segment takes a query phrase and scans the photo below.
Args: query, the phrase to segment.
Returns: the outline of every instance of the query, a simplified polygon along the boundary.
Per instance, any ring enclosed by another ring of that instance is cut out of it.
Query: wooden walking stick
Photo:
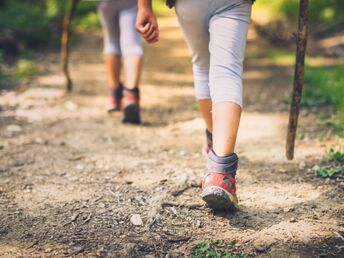
[[[304,71],[305,55],[307,43],[308,28],[307,24],[308,16],[308,0],[300,0],[299,11],[299,17],[297,38],[296,59],[294,75],[294,81],[292,97],[289,119],[286,147],[286,156],[288,160],[292,160],[294,156],[294,150],[296,134],[297,127],[301,101],[303,84],[304,78]]]
[[[76,10],[79,0],[70,0],[71,4],[64,17],[63,24],[63,28],[61,40],[61,60],[62,68],[66,81],[66,90],[67,92],[71,92],[73,88],[72,81],[70,76],[68,64],[69,64],[69,51],[70,31],[71,23],[76,11]]]

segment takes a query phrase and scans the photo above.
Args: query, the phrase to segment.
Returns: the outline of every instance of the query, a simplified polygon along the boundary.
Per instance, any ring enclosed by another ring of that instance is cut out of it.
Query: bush
[[[344,120],[344,86],[344,65],[333,67],[312,67],[306,66],[305,73],[305,88],[302,105],[306,106],[316,106],[333,105],[337,109]]]
[[[24,79],[29,80],[38,73],[38,71],[33,62],[27,59],[21,59],[17,61],[15,68],[14,75],[16,79]]]
[[[28,1],[14,0],[8,0],[6,1],[2,1],[2,6],[0,10],[0,29],[10,29],[15,32],[18,40],[29,48],[58,46],[62,27],[62,22],[64,14],[71,0],[32,0]],[[78,25],[82,29],[87,29],[99,26],[99,22],[96,15],[96,2],[86,2],[80,1],[73,29],[78,29]]]
[[[344,22],[344,12],[341,10],[344,10],[344,0],[313,0],[309,2],[309,20],[311,24],[331,26],[337,24]],[[285,19],[290,22],[296,22],[298,17],[298,10],[299,0],[276,0],[272,1],[268,0],[258,0],[255,4],[256,8],[264,9],[274,13],[274,17],[277,19]]]

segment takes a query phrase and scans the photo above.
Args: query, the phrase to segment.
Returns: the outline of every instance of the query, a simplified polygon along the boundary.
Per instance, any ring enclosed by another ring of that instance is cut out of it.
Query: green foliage
[[[28,80],[30,79],[38,73],[38,71],[34,64],[31,60],[25,59],[19,59],[16,63],[15,69],[14,71],[14,75],[16,79],[24,79]]]
[[[304,107],[323,106],[334,106],[338,114],[338,118],[325,118],[322,122],[327,125],[332,126],[340,135],[344,133],[344,86],[344,65],[333,67],[314,67],[306,66],[305,73],[305,83],[302,104]]]
[[[221,240],[213,241],[207,240],[197,245],[191,255],[191,258],[246,258],[248,255],[244,253],[235,251],[235,241],[233,241],[228,245],[224,243],[225,242]]]
[[[0,9],[0,29],[10,28],[16,32],[17,38],[20,42],[31,48],[34,47],[39,47],[56,46],[59,44],[60,34],[62,27],[63,16],[70,4],[71,0],[32,0],[28,1],[16,0],[8,0],[3,2],[2,6]],[[73,26],[73,30],[83,30],[98,27],[99,23],[96,13],[96,2],[94,1],[90,2],[80,1]]]
[[[327,158],[329,161],[333,161],[337,162],[344,163],[344,150],[335,150],[331,148],[329,152],[327,154]]]
[[[309,4],[309,20],[311,24],[322,24],[328,26],[344,22],[344,0],[312,0]],[[290,22],[296,22],[298,17],[299,0],[273,0],[275,1],[267,0],[260,0],[255,2],[255,6],[259,9],[265,9],[271,12],[273,12],[276,19],[284,19]]]
[[[344,151],[342,150],[338,150],[330,149],[326,156],[327,162],[330,163],[326,166],[322,166],[316,165],[312,168],[312,172],[317,176],[324,178],[334,178],[339,176],[344,175]]]
[[[331,167],[315,165],[312,169],[312,173],[313,171],[315,175],[324,178],[333,178],[344,173],[344,170],[342,166],[339,166]]]

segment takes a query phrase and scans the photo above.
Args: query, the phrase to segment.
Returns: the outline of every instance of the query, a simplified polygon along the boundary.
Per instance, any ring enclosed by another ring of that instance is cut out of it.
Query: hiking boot
[[[115,89],[111,89],[110,103],[110,107],[108,110],[109,113],[116,112],[120,111],[121,109],[123,94],[123,88],[124,88],[122,84],[120,83],[119,87]]]
[[[123,94],[122,103],[123,114],[124,116],[122,121],[123,123],[140,124],[141,122],[140,114],[139,99],[139,90],[140,89],[137,88],[133,89],[125,89]]]
[[[238,206],[238,200],[236,194],[236,183],[235,176],[238,165],[238,156],[234,153],[225,157],[218,157],[213,151],[209,151],[207,159],[207,167],[206,172],[202,180],[202,198],[207,204],[207,206],[215,210],[235,210]]]

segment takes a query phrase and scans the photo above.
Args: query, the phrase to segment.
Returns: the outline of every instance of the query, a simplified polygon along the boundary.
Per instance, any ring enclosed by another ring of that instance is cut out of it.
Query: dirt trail
[[[237,149],[241,159],[238,175],[240,210],[234,213],[213,213],[202,205],[199,188],[195,187],[204,165],[204,158],[200,152],[204,139],[204,127],[194,101],[189,53],[182,39],[174,17],[161,18],[161,43],[147,47],[142,87],[142,102],[143,126],[122,125],[120,115],[106,115],[107,104],[105,75],[101,57],[101,38],[99,33],[83,38],[73,51],[72,66],[76,89],[73,95],[65,97],[61,85],[63,78],[60,73],[56,55],[41,56],[41,74],[32,86],[21,92],[8,92],[0,96],[0,257],[59,257],[64,256],[97,257],[186,257],[195,245],[207,239],[237,240],[236,248],[254,256],[273,257],[344,257],[344,228],[343,181],[319,180],[306,170],[320,160],[329,147],[338,144],[340,140],[330,134],[323,134],[320,140],[317,126],[313,125],[314,117],[309,114],[301,120],[300,131],[306,136],[297,142],[296,159],[289,163],[284,157],[284,142],[287,117],[285,100],[290,90],[292,67],[274,64],[267,61],[249,57],[246,63],[245,86],[245,111],[243,115]],[[251,30],[247,51],[249,56],[266,47]],[[133,214],[139,214],[143,225],[135,226],[131,220]]]

